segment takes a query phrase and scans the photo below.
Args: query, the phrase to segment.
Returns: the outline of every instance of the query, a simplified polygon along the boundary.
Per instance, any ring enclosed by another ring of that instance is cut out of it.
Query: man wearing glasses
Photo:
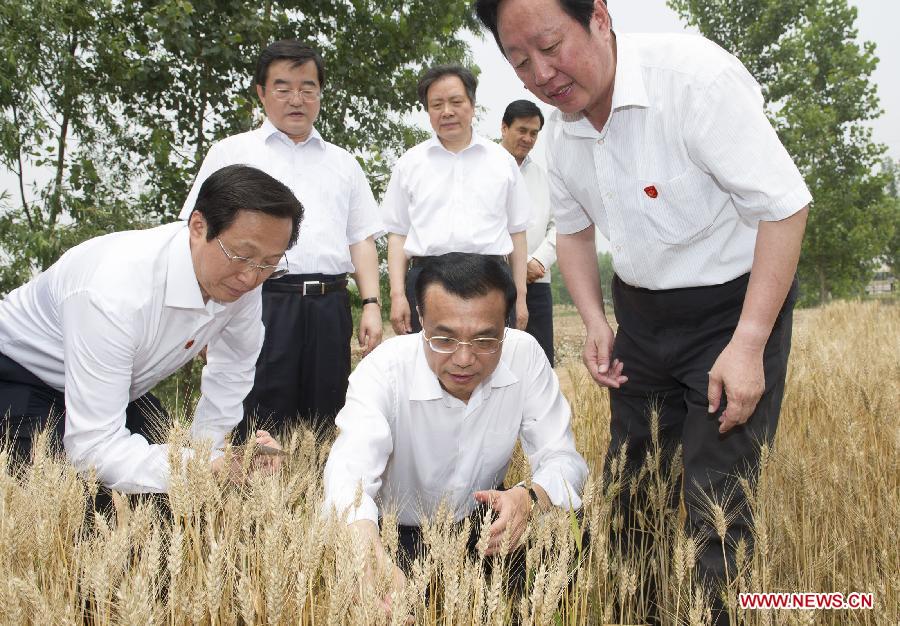
[[[208,361],[202,373],[201,394],[190,431],[193,439],[210,439],[215,449],[221,449],[226,435],[243,417],[242,401],[253,383],[254,364],[263,341],[260,289],[263,280],[286,273],[285,250],[296,241],[304,208],[287,187],[256,168],[234,165],[212,173],[201,186],[188,224],[177,223],[146,230],[115,233],[89,240],[68,251],[53,266],[0,301],[0,440],[9,441],[14,457],[26,462],[31,458],[33,437],[49,425],[52,443],[62,442],[68,459],[82,472],[93,466],[102,485],[127,493],[167,492],[170,454],[167,445],[152,444],[155,421],[141,414],[149,391],[208,345]],[[278,447],[269,434],[258,430],[257,443]],[[210,461],[216,471],[222,470],[222,453],[214,453]]]
[[[343,516],[364,541],[370,541],[382,566],[386,558],[378,533],[378,522],[385,512],[397,512],[402,566],[407,566],[422,548],[421,519],[433,515],[443,500],[458,522],[473,514],[479,504],[492,507],[497,516],[490,530],[489,555],[498,554],[505,529],[509,528],[511,546],[516,546],[532,513],[554,507],[578,509],[587,467],[574,445],[569,406],[560,391],[558,380],[536,339],[525,332],[504,327],[518,295],[507,263],[485,255],[451,253],[435,257],[424,264],[415,286],[422,332],[391,338],[362,362],[351,375],[347,402],[335,421],[340,431],[325,467],[325,506]],[[531,483],[500,491],[516,442],[520,440],[533,472]],[[395,569],[396,579],[402,581],[402,571]]]
[[[353,273],[363,302],[358,338],[366,354],[382,340],[378,277],[378,261],[374,238],[382,234],[377,205],[361,167],[350,153],[324,140],[314,127],[320,108],[320,101],[325,79],[323,60],[315,50],[294,40],[272,42],[261,54],[255,72],[256,91],[267,118],[259,129],[226,138],[210,148],[180,215],[183,220],[190,215],[199,186],[212,171],[229,164],[244,163],[257,167],[287,185],[304,204],[305,218],[297,244],[286,253],[291,269],[283,279],[263,284],[263,321],[267,332],[258,363],[253,388],[245,403],[247,417],[284,428],[299,422],[328,425],[343,404],[350,370],[350,342],[353,331],[346,273]],[[246,431],[248,424],[245,420],[239,430]]]

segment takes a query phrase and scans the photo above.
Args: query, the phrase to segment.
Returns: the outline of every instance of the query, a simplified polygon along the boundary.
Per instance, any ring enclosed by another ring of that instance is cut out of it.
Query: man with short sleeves
[[[588,332],[583,359],[596,383],[610,388],[612,416],[609,459],[627,442],[628,472],[639,467],[651,443],[650,404],[659,407],[660,440],[669,452],[682,445],[685,499],[691,529],[701,536],[700,572],[712,581],[723,581],[726,569],[719,538],[709,519],[709,501],[732,504],[727,514],[734,516],[725,541],[729,572],[734,572],[734,547],[740,538],[752,543],[751,518],[736,476],[756,474],[760,441],[773,441],[781,407],[796,292],[795,273],[811,197],[802,177],[766,117],[760,87],[737,59],[703,37],[688,35],[626,35],[614,33],[604,0],[477,0],[477,10],[521,80],[532,93],[557,108],[548,126],[548,168],[558,231],[559,265]],[[594,248],[595,227],[610,241],[615,276],[612,291],[619,331],[614,334],[605,317]]]
[[[32,437],[50,425],[53,443],[62,442],[68,459],[82,473],[93,467],[101,484],[126,493],[167,492],[169,484],[169,446],[150,443],[146,437],[154,425],[133,429],[129,417],[141,408],[142,399],[154,386],[193,358],[205,346],[209,347],[201,381],[201,395],[191,425],[191,438],[212,440],[214,451],[210,460],[215,471],[222,471],[224,438],[243,417],[242,402],[253,382],[254,364],[263,341],[259,287],[265,279],[286,273],[285,250],[296,240],[303,208],[287,187],[255,168],[234,165],[212,173],[201,186],[190,220],[139,231],[121,232],[95,238],[70,249],[50,268],[0,301],[0,438],[9,440],[14,456],[26,462],[31,456]],[[266,432],[258,431],[257,443],[279,446]]]
[[[382,234],[378,208],[362,170],[355,158],[346,151],[324,140],[315,128],[325,76],[323,60],[315,50],[294,40],[272,42],[261,54],[255,72],[256,91],[267,117],[259,129],[226,138],[211,146],[180,216],[186,220],[193,208],[197,191],[208,174],[225,165],[242,162],[262,169],[289,187],[303,203],[307,214],[297,244],[287,252],[291,272],[279,281],[263,284],[263,319],[266,330],[265,341],[257,367],[254,386],[246,401],[248,417],[256,416],[261,423],[271,423],[282,429],[302,421],[309,424],[327,426],[343,404],[350,367],[350,342],[353,329],[346,275],[353,272],[363,304],[357,337],[366,355],[383,337],[380,309],[378,260],[374,239]]]
[[[556,229],[550,208],[548,183],[545,170],[529,156],[545,123],[543,113],[533,102],[526,100],[516,100],[508,105],[503,115],[501,126],[501,145],[515,158],[528,188],[532,211],[530,223],[526,232],[528,258],[526,267],[528,324],[525,330],[537,339],[552,367],[554,363],[553,304],[551,288],[551,267],[556,261]]]
[[[506,257],[512,269],[518,294],[514,322],[518,329],[527,326],[526,283],[526,232],[530,211],[526,187],[515,162],[500,146],[479,136],[472,127],[477,80],[469,70],[457,65],[440,65],[425,71],[418,81],[418,99],[428,114],[435,136],[407,151],[396,163],[382,203],[382,215],[388,235],[388,266],[391,296],[391,321],[396,334],[420,331],[413,287],[421,265],[430,257],[456,251]]]
[[[342,515],[363,540],[371,543],[380,562],[386,559],[377,526],[384,512],[397,512],[402,567],[408,567],[423,548],[421,521],[433,516],[443,500],[458,522],[472,515],[478,504],[492,507],[497,516],[489,530],[488,555],[498,554],[506,530],[512,547],[516,547],[532,514],[550,507],[577,510],[588,468],[574,445],[569,406],[561,392],[557,377],[534,338],[519,330],[504,328],[518,296],[507,263],[479,254],[448,253],[425,263],[415,286],[422,332],[391,338],[360,363],[351,376],[346,405],[336,419],[339,432],[325,467],[325,507]],[[500,489],[518,440],[534,473],[529,482],[506,490]],[[475,530],[468,547],[473,551],[478,534]]]

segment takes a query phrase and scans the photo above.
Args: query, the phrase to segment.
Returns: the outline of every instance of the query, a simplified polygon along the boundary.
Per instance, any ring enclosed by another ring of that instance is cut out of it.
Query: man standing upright
[[[524,329],[527,324],[526,285],[526,229],[529,217],[527,190],[513,159],[495,143],[479,136],[473,129],[477,80],[469,70],[457,65],[441,65],[426,70],[418,80],[419,101],[428,114],[435,136],[407,151],[396,163],[382,203],[383,218],[388,232],[388,264],[391,294],[391,321],[396,334],[420,331],[413,286],[426,258],[452,252],[475,253],[507,258],[517,287],[515,326]]]
[[[611,389],[611,457],[627,442],[627,472],[639,468],[651,443],[650,402],[659,407],[660,442],[671,453],[679,444],[683,451],[685,501],[691,530],[701,536],[700,572],[711,582],[723,581],[733,569],[734,548],[740,539],[753,542],[749,509],[735,478],[758,468],[760,441],[773,441],[781,406],[791,335],[792,311],[796,295],[795,274],[811,196],[802,177],[766,117],[759,85],[736,58],[704,38],[690,35],[625,35],[614,33],[604,0],[477,0],[477,12],[530,92],[558,109],[550,120],[548,155],[551,196],[556,215],[559,265],[588,332],[583,358],[594,381]],[[614,333],[605,317],[594,245],[595,227],[610,240],[615,275],[612,292],[619,331]],[[710,500],[723,504],[730,499],[735,509],[727,538],[720,539],[708,515]]]
[[[378,278],[378,261],[374,238],[382,233],[377,206],[361,167],[350,153],[324,140],[315,129],[324,81],[324,62],[315,50],[292,39],[269,44],[258,59],[255,76],[257,95],[266,113],[266,121],[256,130],[226,138],[211,146],[180,216],[185,220],[193,209],[197,191],[210,172],[230,163],[246,163],[262,169],[288,186],[303,203],[307,214],[298,243],[287,252],[291,272],[278,281],[263,284],[263,317],[266,333],[253,388],[246,401],[247,414],[284,428],[300,420],[315,424],[330,424],[344,402],[350,368],[350,343],[352,328],[346,273],[353,272],[364,304],[357,337],[367,353],[382,340]]]
[[[516,100],[508,105],[503,116],[501,126],[501,144],[515,159],[519,166],[529,192],[532,210],[530,223],[526,232],[528,258],[526,267],[528,324],[525,330],[537,339],[552,366],[554,365],[553,304],[551,288],[551,268],[556,260],[556,230],[550,208],[549,191],[546,174],[542,167],[531,158],[530,154],[544,125],[544,117],[537,105],[527,100]]]

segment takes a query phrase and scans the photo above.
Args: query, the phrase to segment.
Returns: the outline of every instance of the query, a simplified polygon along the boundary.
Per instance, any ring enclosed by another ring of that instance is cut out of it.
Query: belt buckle
[[[324,295],[324,284],[320,281],[304,281],[303,283],[302,296],[313,295]],[[309,293],[307,289],[310,286],[318,286],[319,288],[318,293]]]

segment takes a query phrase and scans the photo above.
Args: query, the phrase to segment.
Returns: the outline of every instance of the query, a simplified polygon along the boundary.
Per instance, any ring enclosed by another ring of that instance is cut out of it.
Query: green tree
[[[19,178],[18,190],[0,197],[0,253],[6,255],[0,275],[0,292],[5,292],[53,262],[68,247],[97,233],[174,218],[212,141],[255,127],[261,120],[252,78],[256,58],[265,45],[276,38],[294,37],[312,43],[322,52],[327,68],[322,113],[317,126],[325,138],[349,149],[363,162],[377,195],[383,189],[395,156],[422,138],[422,133],[405,123],[404,115],[416,106],[415,80],[422,68],[438,62],[467,60],[467,46],[459,36],[461,28],[474,26],[468,0],[392,2],[385,0],[269,0],[265,2],[193,0],[114,2],[110,0],[28,0],[0,5],[0,164]],[[35,169],[43,182],[30,191],[25,187]]]
[[[813,198],[799,269],[805,302],[824,302],[827,298],[859,294],[886,253],[892,232],[890,204],[885,194],[886,178],[878,166],[885,148],[873,142],[867,122],[881,115],[875,85],[869,79],[878,62],[873,42],[857,43],[856,10],[844,0],[753,0],[728,4],[719,0],[669,0],[668,4],[693,26],[741,59],[763,87],[771,119],[782,140],[806,179]]]

